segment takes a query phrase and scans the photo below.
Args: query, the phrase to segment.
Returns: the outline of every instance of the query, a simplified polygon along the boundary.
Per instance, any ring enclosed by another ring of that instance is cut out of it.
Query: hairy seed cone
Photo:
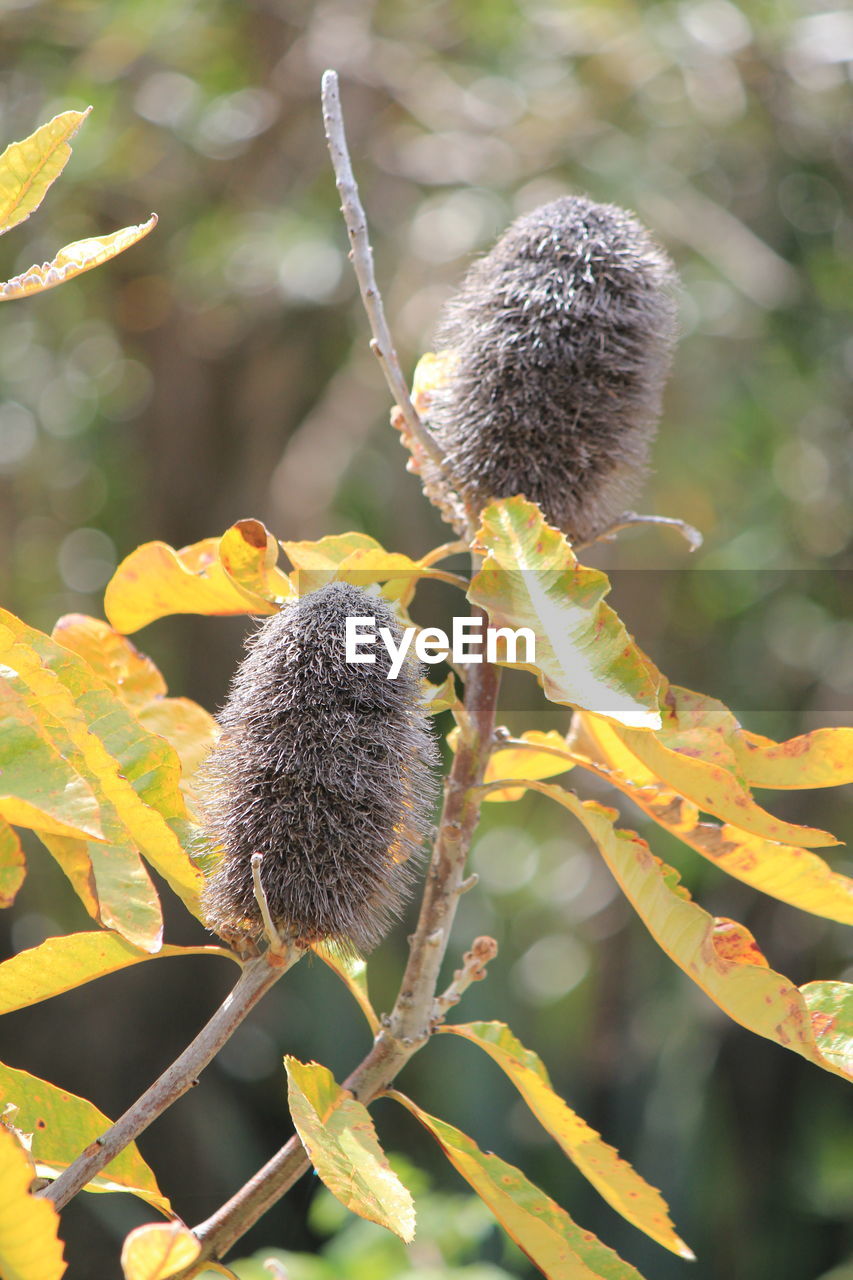
[[[413,875],[411,861],[429,830],[435,788],[431,770],[437,751],[419,703],[418,667],[406,663],[396,679],[385,679],[390,662],[383,644],[374,646],[375,664],[349,664],[345,658],[345,617],[374,616],[377,627],[388,626],[399,642],[400,629],[387,605],[356,586],[332,582],[265,621],[248,643],[249,652],[237,672],[220,719],[224,735],[204,766],[201,783],[203,815],[208,832],[224,849],[224,857],[204,888],[203,907],[209,927],[226,936],[260,936],[263,927],[253,891],[250,856],[262,852],[262,882],[277,929],[303,944],[327,939],[369,950],[382,938],[400,909]]]
[[[662,390],[669,367],[675,327],[674,268],[631,213],[581,197],[563,197],[519,218],[467,275],[459,292],[447,305],[438,333],[438,348],[454,349],[459,358],[448,385],[433,393],[429,422],[449,456],[451,474],[475,506],[520,493],[539,504],[548,520],[579,542],[591,537],[622,512],[645,474],[648,453],[660,413]],[[436,490],[435,476],[425,475],[426,488]]]

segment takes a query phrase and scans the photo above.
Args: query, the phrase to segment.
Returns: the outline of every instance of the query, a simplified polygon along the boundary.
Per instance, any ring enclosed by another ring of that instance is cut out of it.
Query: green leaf
[[[483,1153],[474,1141],[456,1128],[423,1111],[409,1099],[395,1090],[389,1090],[386,1095],[397,1100],[411,1112],[439,1143],[448,1159],[484,1202],[514,1241],[549,1280],[642,1280],[638,1272],[589,1232],[579,1227],[563,1209],[529,1181],[522,1172],[493,1154]]]
[[[489,1054],[511,1080],[537,1119],[579,1169],[616,1211],[664,1247],[685,1258],[694,1258],[693,1253],[675,1232],[666,1203],[658,1190],[650,1185],[610,1146],[554,1092],[546,1069],[537,1055],[523,1046],[505,1024],[496,1021],[440,1026],[437,1031],[466,1038]]]
[[[373,1124],[365,1107],[339,1086],[326,1068],[316,1063],[303,1064],[288,1056],[284,1060],[287,1073],[290,1111],[299,1136],[318,1175],[334,1196],[357,1215],[386,1227],[408,1243],[414,1238],[415,1213],[410,1194],[392,1171],[378,1140]]]
[[[471,584],[467,598],[487,611],[492,627],[530,627],[536,635],[536,663],[506,662],[502,664],[535,673],[550,701],[581,707],[628,725],[655,730],[661,722],[657,704],[657,673],[631,639],[617,615],[603,601],[611,586],[602,572],[579,565],[564,535],[547,524],[537,506],[520,497],[489,504],[482,513],[476,545],[486,553],[485,561]]]
[[[550,783],[530,781],[529,786],[561,804],[579,819],[594,840],[616,880],[658,944],[716,1004],[734,1020],[750,1030],[789,1049],[833,1073],[853,1078],[849,1044],[845,1049],[843,1025],[826,1029],[818,1019],[814,1024],[802,992],[786,978],[770,968],[750,932],[739,923],[723,918],[713,918],[693,901],[680,883],[678,873],[655,857],[644,840],[632,832],[615,828],[616,812],[593,802],[582,802],[576,795]],[[846,999],[849,984],[834,984]]]
[[[11,143],[0,156],[0,236],[22,222],[40,205],[50,186],[62,171],[71,156],[71,149],[68,144],[90,112],[89,107],[85,112],[67,111],[56,116],[23,141]]]
[[[656,822],[727,873],[758,890],[801,909],[843,923],[853,924],[853,880],[833,870],[821,857],[805,849],[769,841],[728,824],[722,825],[701,821],[698,806],[662,784],[627,749],[604,720],[584,715],[578,721],[572,734],[571,759],[599,775],[625,793]]]
[[[367,963],[362,957],[349,954],[330,942],[312,943],[312,949],[337,975],[345,984],[361,1009],[374,1035],[379,1031],[380,1025],[379,1019],[369,997],[367,978]]]
[[[24,853],[16,832],[4,821],[0,818],[0,909],[11,906],[25,878],[26,870]]]
[[[30,1189],[35,1173],[29,1157],[14,1135],[0,1123],[0,1272],[5,1280],[60,1280],[66,1270],[62,1243],[58,1237],[59,1215],[51,1202],[31,1194]]]
[[[816,981],[804,985],[800,990],[810,1014],[813,1032],[825,1057],[835,1063],[839,1072],[853,1078],[853,984],[835,981]]]
[[[217,946],[186,947],[165,945],[154,955],[129,943],[122,936],[102,930],[49,938],[38,946],[20,952],[0,964],[0,1014],[31,1005],[82,985],[99,977],[148,960],[191,955],[217,955],[236,961],[235,953]]]
[[[31,1155],[40,1167],[39,1172],[55,1175],[70,1165],[81,1152],[111,1127],[112,1121],[90,1102],[28,1073],[0,1063],[0,1109],[10,1105],[15,1108],[10,1118],[16,1129],[32,1135]],[[158,1187],[154,1174],[142,1158],[135,1143],[131,1143],[107,1165],[86,1189],[92,1191],[133,1193],[166,1215],[171,1215],[171,1206]]]
[[[201,1243],[186,1226],[179,1222],[146,1224],[135,1229],[125,1239],[121,1254],[121,1264],[125,1280],[167,1280],[196,1260],[201,1250]]]

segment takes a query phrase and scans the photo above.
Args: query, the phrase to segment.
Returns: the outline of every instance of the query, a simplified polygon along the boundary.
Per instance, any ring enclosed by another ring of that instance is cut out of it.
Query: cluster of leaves
[[[476,541],[482,564],[467,587],[467,600],[486,609],[493,626],[532,626],[538,638],[535,674],[550,700],[575,710],[571,735],[533,731],[496,743],[486,775],[486,799],[506,803],[533,789],[559,803],[583,825],[642,921],[665,952],[734,1020],[838,1075],[853,1077],[853,985],[828,980],[799,988],[770,968],[750,932],[734,921],[710,917],[638,835],[616,826],[616,813],[548,779],[575,767],[605,778],[663,827],[753,887],[828,919],[853,922],[853,883],[832,871],[812,849],[837,843],[828,833],[783,822],[757,803],[751,789],[831,786],[853,779],[853,729],[824,729],[781,744],[750,734],[718,701],[669,685],[631,639],[605,599],[609,583],[601,572],[580,566],[566,540],[523,498],[512,498],[486,507]],[[438,577],[465,587],[463,580],[434,568],[440,550],[415,562],[358,533],[282,545],[293,567],[288,573],[278,566],[279,544],[260,522],[245,519],[222,534],[178,551],[156,541],[140,547],[120,565],[105,594],[108,623],[80,616],[62,618],[48,637],[5,612],[0,617],[3,674],[3,883],[8,904],[25,872],[15,826],[33,829],[56,858],[99,929],[45,941],[0,965],[0,1009],[26,1006],[130,965],[192,952],[239,959],[223,947],[186,948],[163,944],[160,903],[144,864],[154,867],[194,915],[198,915],[200,837],[194,817],[193,774],[217,732],[213,719],[194,702],[169,697],[160,673],[125,634],[171,613],[266,615],[330,578],[374,584],[404,612],[420,578]],[[1,1070],[13,1212],[8,1231],[0,1223],[0,1257],[13,1276],[62,1275],[54,1209],[30,1195],[22,1169],[47,1178],[68,1165],[110,1123],[92,1104],[6,1065]],[[411,1197],[387,1163],[367,1110],[320,1065],[285,1059],[293,1121],[320,1179],[351,1210],[411,1240],[416,1222]],[[542,1062],[499,1021],[440,1026],[487,1053],[511,1080],[535,1116],[615,1209],[667,1249],[691,1256],[673,1228],[663,1198],[554,1092]],[[543,1274],[557,1277],[571,1259],[595,1277],[638,1275],[513,1167],[394,1089],[387,1095],[409,1109]],[[153,1280],[193,1263],[199,1242],[179,1221],[137,1229],[125,1244],[124,1264],[127,1280]],[[173,1217],[152,1173],[132,1145],[88,1189],[129,1191]],[[331,958],[375,1031],[381,1024],[369,1001],[363,968]],[[41,1241],[43,1273],[16,1262],[15,1242],[28,1221],[27,1241]],[[462,718],[452,679],[424,693],[434,712],[448,707]]]

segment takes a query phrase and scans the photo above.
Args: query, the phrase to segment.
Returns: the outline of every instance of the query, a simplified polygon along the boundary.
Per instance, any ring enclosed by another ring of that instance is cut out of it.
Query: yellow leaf
[[[69,141],[92,110],[88,108],[85,112],[70,111],[62,112],[21,142],[12,142],[0,156],[0,236],[25,220],[40,204],[50,186],[65,166],[71,155]]]
[[[25,877],[26,867],[23,850],[17,835],[8,823],[0,819],[0,909],[11,906]]]
[[[806,849],[770,841],[729,824],[720,825],[701,820],[698,806],[659,782],[626,748],[605,722],[583,715],[571,740],[572,759],[614,784],[660,825],[730,875],[757,889],[798,908],[844,923],[853,923],[853,880],[833,870],[822,858]]]
[[[392,1231],[407,1243],[414,1238],[415,1213],[410,1194],[390,1168],[366,1108],[347,1091],[340,1088],[329,1071],[318,1063],[303,1064],[287,1055],[284,1060],[288,1078],[288,1096],[291,1115],[299,1136],[318,1175],[335,1197],[351,1211]]]
[[[700,809],[740,829],[767,840],[806,848],[834,845],[839,841],[829,833],[777,819],[757,804],[749,791],[726,765],[713,763],[667,746],[665,735],[646,733],[620,725],[611,724],[590,715],[587,722],[610,750],[615,737],[628,754],[618,753],[619,768],[635,781],[646,784],[653,779],[695,803]],[[632,769],[629,756],[634,756],[644,769],[638,775]]]
[[[100,678],[110,685],[129,707],[144,706],[154,699],[162,697],[167,693],[166,682],[153,661],[141,652],[123,635],[115,631],[102,620],[79,614],[70,614],[59,618],[52,631],[52,638],[84,659]]]
[[[489,760],[484,778],[485,782],[514,778],[527,779],[541,779],[554,776],[573,768],[574,764],[566,754],[561,760],[554,750],[565,752],[565,741],[561,734],[554,730],[546,732],[531,730],[523,733],[520,739],[532,745],[547,746],[553,750],[539,752],[512,746],[496,747]],[[524,794],[525,787],[508,787],[504,789],[489,791],[485,797],[486,801],[515,801]]]
[[[38,946],[20,951],[0,964],[0,1014],[29,1006],[75,988],[95,979],[139,963],[155,959],[193,955],[217,955],[236,962],[235,953],[214,945],[191,947],[165,945],[154,955],[127,942],[123,937],[105,930],[97,930],[49,938]]]
[[[0,285],[0,301],[28,296],[48,290],[94,268],[115,257],[136,243],[152,231],[157,223],[157,216],[153,213],[148,221],[142,224],[126,227],[107,235],[81,240],[68,245],[59,251],[52,261],[34,265],[24,272]]]
[[[451,379],[458,362],[458,355],[452,348],[437,353],[428,352],[421,356],[413,375],[411,398],[418,414],[428,419],[432,394],[435,390],[443,388]]]
[[[49,1169],[52,1176],[67,1168],[86,1148],[111,1127],[111,1120],[91,1103],[42,1079],[0,1063],[0,1111],[7,1105],[14,1107],[15,1128],[32,1135],[31,1155],[41,1171]],[[85,1189],[94,1192],[124,1192],[136,1195],[166,1215],[172,1214],[169,1202],[159,1189],[154,1174],[142,1158],[134,1141],[113,1159]]]
[[[241,589],[225,570],[219,558],[220,538],[209,538],[178,551],[161,542],[144,543],[121,562],[106,589],[104,601],[105,612],[113,627],[123,633],[133,632],[160,618],[173,614],[186,613],[218,615],[274,614],[278,607],[270,601]]]
[[[822,728],[780,743],[741,730],[734,744],[739,764],[751,785],[775,789],[819,788],[853,783],[853,727],[840,726]]]
[[[121,1254],[121,1263],[125,1280],[167,1280],[177,1272],[193,1263],[201,1252],[201,1243],[183,1223],[174,1222],[166,1224],[147,1224],[132,1231],[125,1239]]]
[[[853,1078],[853,1044],[843,1053],[836,1040],[830,1053],[823,1050],[820,1027],[813,1025],[803,993],[782,975],[771,969],[747,928],[727,919],[715,919],[690,899],[676,872],[651,854],[648,844],[633,832],[614,827],[615,811],[590,801],[582,802],[576,795],[552,784],[530,780],[528,786],[551,798],[574,814],[589,832],[618,883],[658,944],[723,1011],[748,1029],[795,1052],[831,1072]],[[845,997],[853,993],[851,984],[836,984],[844,989]]]
[[[66,1271],[62,1243],[58,1237],[59,1216],[53,1205],[45,1199],[34,1197],[29,1190],[34,1177],[34,1170],[31,1160],[12,1133],[0,1123],[0,1273],[4,1280],[60,1280]]]
[[[430,716],[458,707],[459,699],[456,688],[454,673],[450,671],[441,685],[435,685],[426,679],[421,682],[421,697],[425,712]]]
[[[589,1232],[584,1230],[555,1202],[527,1179],[521,1171],[493,1154],[483,1153],[472,1139],[451,1125],[428,1114],[399,1092],[390,1089],[386,1094],[404,1105],[437,1140],[447,1158],[496,1217],[499,1223],[548,1280],[642,1280],[638,1272]]]
[[[546,1069],[536,1054],[524,1048],[505,1024],[496,1021],[440,1026],[437,1031],[466,1038],[489,1054],[514,1084],[534,1115],[580,1170],[617,1212],[667,1249],[685,1258],[694,1258],[693,1253],[675,1232],[666,1203],[658,1190],[647,1183],[638,1173],[553,1091]]]
[[[655,729],[661,724],[657,702],[658,674],[634,643],[616,614],[603,601],[611,586],[602,572],[579,565],[564,535],[546,523],[538,507],[520,496],[489,504],[481,514],[481,526],[477,534],[477,546],[486,553],[485,561],[469,587],[468,598],[488,612],[492,627],[529,628],[535,633],[536,663],[511,661],[502,664],[535,673],[550,701],[586,708],[623,724]]]
[[[221,537],[219,545],[219,559],[228,577],[241,589],[249,593],[251,598],[259,597],[271,603],[279,604],[294,594],[293,587],[286,574],[277,568],[278,543],[261,522],[253,519],[240,520]]]

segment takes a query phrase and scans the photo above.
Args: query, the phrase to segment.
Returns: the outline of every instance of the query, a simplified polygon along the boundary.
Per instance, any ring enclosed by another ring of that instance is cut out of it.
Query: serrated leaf
[[[358,1004],[374,1034],[379,1031],[380,1022],[369,996],[368,990],[366,961],[361,956],[354,956],[331,943],[324,942],[312,944],[312,949],[344,983]]]
[[[80,986],[85,983],[144,961],[156,959],[192,955],[216,955],[236,961],[235,955],[227,949],[212,945],[192,947],[165,945],[154,955],[129,943],[120,935],[99,929],[50,938],[38,946],[21,951],[0,964],[0,1014],[26,1007]]]
[[[62,1255],[62,1242],[59,1238],[59,1216],[52,1204],[31,1194],[30,1189],[35,1173],[31,1160],[14,1135],[0,1122],[0,1273],[4,1280],[59,1280],[65,1273],[65,1262]]]
[[[471,584],[467,598],[487,611],[492,627],[531,628],[536,635],[536,663],[504,662],[509,666],[533,672],[551,701],[588,709],[627,725],[656,730],[661,722],[657,704],[657,673],[634,643],[616,614],[603,601],[611,586],[602,572],[579,565],[564,535],[546,523],[538,507],[519,496],[491,504],[483,510],[476,545],[486,553],[485,561]]]
[[[40,265],[35,264],[19,275],[0,284],[0,301],[30,296],[53,288],[108,261],[132,246],[151,232],[157,224],[157,216],[153,213],[148,221],[142,224],[126,227],[106,235],[84,239],[70,244],[61,249],[51,261]]]
[[[580,765],[592,769],[630,797],[638,806],[664,828],[730,875],[759,890],[800,909],[844,923],[853,923],[853,879],[833,871],[821,857],[803,848],[771,842],[728,824],[719,825],[701,820],[698,806],[662,784],[632,755],[604,721],[583,715],[571,741],[572,758]]]
[[[124,1280],[169,1280],[175,1273],[192,1264],[201,1252],[201,1243],[186,1226],[179,1222],[167,1223],[147,1224],[133,1230],[126,1238],[122,1247],[121,1258]]]
[[[14,1108],[14,1126],[32,1137],[31,1156],[38,1165],[48,1167],[54,1175],[68,1167],[81,1152],[111,1127],[112,1121],[90,1102],[26,1072],[0,1063],[0,1109],[10,1103]],[[93,1191],[120,1191],[134,1194],[166,1215],[171,1215],[171,1206],[158,1187],[154,1174],[142,1158],[134,1141],[111,1161],[85,1189]]]
[[[549,1280],[642,1280],[638,1272],[589,1232],[579,1227],[561,1207],[527,1179],[520,1170],[491,1153],[485,1154],[472,1139],[451,1125],[428,1114],[399,1092],[390,1089],[386,1095],[397,1100],[409,1110],[438,1142],[450,1162],[484,1202],[514,1241]]]
[[[104,606],[109,621],[118,632],[131,633],[165,616],[183,613],[226,616],[245,615],[268,615],[277,612],[277,605],[259,595],[244,589],[228,574],[219,558],[220,538],[208,538],[177,551],[161,541],[142,544],[119,564],[105,591]],[[254,548],[256,561],[263,565],[267,553],[265,548]]]
[[[75,865],[74,887],[93,881],[83,899],[89,910],[93,892],[99,904],[98,918],[134,943],[155,951],[159,945],[162,926],[157,896],[140,860],[141,851],[195,914],[203,878],[182,846],[178,833],[185,832],[189,818],[179,789],[180,763],[168,743],[146,731],[112,690],[78,654],[0,610],[0,658],[11,673],[7,683],[24,697],[44,738],[88,782],[99,806],[104,842],[74,840],[40,832],[45,843],[64,865]]]
[[[68,111],[59,114],[24,140],[11,143],[0,156],[0,236],[25,220],[38,208],[50,186],[62,171],[71,156],[70,140],[90,113],[91,107],[84,112]]]
[[[552,798],[575,815],[587,829],[620,886],[657,943],[724,1012],[746,1028],[797,1053],[829,1071],[852,1078],[849,1068],[837,1064],[850,1056],[839,1047],[837,1028],[825,1033],[821,1025],[813,1024],[802,992],[789,979],[771,969],[750,932],[735,921],[711,916],[693,901],[679,881],[678,873],[655,857],[646,842],[633,832],[615,828],[616,812],[591,801],[585,802],[554,784],[530,781],[528,786]]]
[[[367,1109],[337,1084],[329,1070],[317,1063],[304,1064],[287,1055],[284,1060],[287,1072],[289,1105],[294,1124],[314,1168],[326,1186],[338,1200],[353,1212],[392,1231],[407,1243],[414,1238],[415,1212],[410,1194],[393,1172],[381,1147]]]
[[[658,1190],[650,1185],[610,1146],[554,1092],[546,1069],[537,1055],[523,1046],[504,1023],[478,1022],[469,1024],[448,1024],[437,1028],[438,1032],[456,1035],[470,1041],[489,1054],[511,1080],[537,1119],[579,1169],[617,1212],[664,1247],[685,1258],[693,1258],[693,1253],[675,1232],[666,1203]]]
[[[26,875],[26,866],[24,854],[20,841],[16,833],[8,823],[0,819],[0,908],[5,908],[12,905]]]

